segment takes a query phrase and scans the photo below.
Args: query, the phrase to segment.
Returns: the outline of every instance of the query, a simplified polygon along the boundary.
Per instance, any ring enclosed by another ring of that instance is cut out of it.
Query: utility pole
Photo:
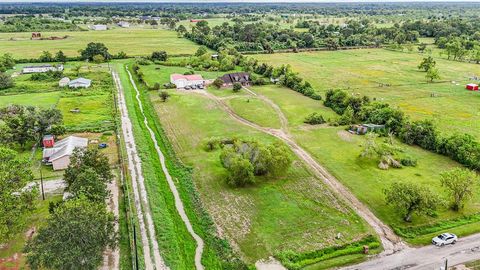
[[[448,260],[446,257],[445,262],[445,268],[443,269],[448,270]]]
[[[41,162],[40,164],[40,168],[39,166],[40,174],[40,181],[41,185],[42,199],[45,200],[45,196],[43,182],[42,166]]]

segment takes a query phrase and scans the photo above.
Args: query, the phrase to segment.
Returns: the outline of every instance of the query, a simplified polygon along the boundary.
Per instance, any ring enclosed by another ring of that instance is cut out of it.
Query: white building
[[[120,27],[124,28],[128,28],[130,27],[130,23],[125,21],[120,21],[117,25]]]
[[[203,85],[205,84],[205,81],[202,76],[197,74],[191,75],[172,74],[170,77],[170,83],[175,84],[177,89],[181,89],[187,87]]]
[[[59,65],[55,66],[48,64],[44,64],[46,65],[28,66],[23,67],[22,72],[23,74],[36,73],[42,73],[50,71],[63,71],[64,68],[63,65]]]
[[[62,78],[59,82],[59,87],[64,87],[68,85],[70,81],[71,80],[67,77]]]
[[[92,30],[99,31],[103,31],[107,30],[107,25],[94,25],[90,26],[91,31]]]
[[[91,80],[84,78],[77,78],[79,79],[71,80],[68,84],[68,86],[71,88],[87,88],[91,86]]]
[[[88,145],[88,139],[86,138],[77,137],[73,136],[70,136],[57,142],[56,142],[52,148],[43,148],[43,160],[48,163],[52,164],[54,170],[62,170],[67,168],[70,163],[70,158],[75,148],[86,148]]]

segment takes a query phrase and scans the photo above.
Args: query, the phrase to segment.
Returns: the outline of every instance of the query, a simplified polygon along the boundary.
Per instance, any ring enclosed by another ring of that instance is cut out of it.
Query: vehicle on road
[[[432,244],[436,245],[437,246],[442,246],[450,244],[454,244],[457,242],[458,238],[455,234],[449,233],[444,233],[442,234],[437,236],[432,239]]]

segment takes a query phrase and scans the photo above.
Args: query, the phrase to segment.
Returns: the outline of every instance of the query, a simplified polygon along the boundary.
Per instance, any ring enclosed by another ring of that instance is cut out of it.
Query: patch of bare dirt
[[[354,138],[352,137],[356,135],[350,133],[350,132],[343,130],[341,130],[337,132],[337,135],[343,140],[348,142],[352,142]]]

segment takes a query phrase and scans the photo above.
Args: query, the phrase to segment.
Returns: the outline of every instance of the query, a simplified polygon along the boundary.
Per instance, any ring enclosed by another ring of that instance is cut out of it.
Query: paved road
[[[438,247],[431,245],[419,248],[407,248],[399,252],[389,256],[385,256],[377,258],[371,260],[360,264],[342,268],[344,270],[402,270],[406,269],[411,270],[437,270],[444,265],[446,259],[448,259],[448,265],[451,266],[471,261],[480,259],[480,234],[476,234],[468,237],[460,238],[456,244],[442,247]]]

